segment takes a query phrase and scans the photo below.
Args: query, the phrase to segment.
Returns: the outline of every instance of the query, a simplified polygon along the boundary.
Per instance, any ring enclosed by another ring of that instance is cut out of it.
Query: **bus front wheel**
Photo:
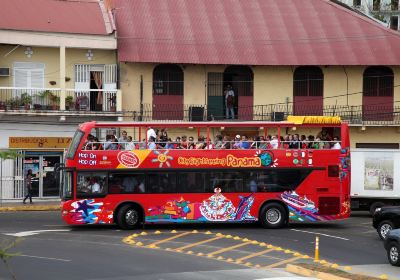
[[[123,229],[134,229],[138,228],[141,222],[141,215],[140,211],[137,207],[128,204],[121,207],[118,212],[117,218],[117,222],[119,226]]]
[[[261,225],[265,228],[280,228],[284,227],[287,223],[287,212],[283,206],[281,204],[277,203],[269,203],[262,208],[260,215],[260,219]]]

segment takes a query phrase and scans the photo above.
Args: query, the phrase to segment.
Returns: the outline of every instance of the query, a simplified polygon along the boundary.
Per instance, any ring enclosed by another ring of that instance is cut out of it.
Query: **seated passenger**
[[[156,149],[155,138],[152,136],[151,135],[148,141],[148,146],[147,148],[151,150]]]
[[[132,140],[132,137],[131,136],[127,136],[127,139],[125,145],[125,150],[134,150],[135,148],[135,144]]]
[[[223,142],[221,148],[222,149],[231,149],[231,144],[229,136],[224,136],[223,138]]]
[[[200,135],[198,138],[198,142],[196,144],[195,148],[198,149],[204,149],[206,145],[205,142],[204,137]]]
[[[250,148],[250,144],[246,135],[244,135],[243,134],[242,139],[240,142],[240,148],[243,149],[248,149]]]
[[[217,149],[221,149],[223,145],[223,139],[222,135],[217,135],[215,141],[214,148]]]
[[[191,135],[188,139],[187,145],[187,149],[195,149],[196,147],[194,141],[194,139]]]
[[[230,147],[233,149],[240,149],[241,147],[241,137],[240,135],[236,135],[236,137],[235,137],[233,145]]]
[[[188,144],[187,137],[186,135],[183,135],[181,141],[181,145],[182,149],[186,149],[188,148]]]
[[[339,142],[338,137],[334,137],[333,139],[334,143],[332,147],[332,149],[339,149],[340,151],[341,147],[341,144]]]
[[[271,140],[270,143],[272,149],[278,149],[279,141],[278,142],[278,137],[275,135],[273,135]]]

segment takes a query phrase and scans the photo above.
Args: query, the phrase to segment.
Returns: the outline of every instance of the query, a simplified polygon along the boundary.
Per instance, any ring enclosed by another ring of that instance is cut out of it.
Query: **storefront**
[[[24,178],[30,168],[33,175],[32,185],[33,189],[33,196],[40,198],[59,197],[59,187],[56,182],[56,173],[55,169],[58,164],[62,163],[63,159],[63,152],[67,149],[71,139],[70,137],[9,137],[9,148],[17,150],[20,154],[20,157],[15,160],[13,168],[14,168],[14,173],[18,176],[14,176],[13,197],[14,198],[22,197],[24,193]]]

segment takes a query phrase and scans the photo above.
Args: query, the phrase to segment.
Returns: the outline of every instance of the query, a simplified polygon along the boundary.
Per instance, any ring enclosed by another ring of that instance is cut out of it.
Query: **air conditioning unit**
[[[4,67],[0,67],[0,76],[10,76],[10,68]]]
[[[272,112],[271,116],[271,120],[274,121],[284,121],[284,112]]]

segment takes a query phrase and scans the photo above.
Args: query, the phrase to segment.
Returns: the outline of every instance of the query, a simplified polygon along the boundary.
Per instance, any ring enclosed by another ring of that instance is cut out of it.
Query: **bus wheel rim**
[[[384,224],[383,226],[382,224],[381,230],[381,234],[383,238],[387,238],[386,237],[390,230],[391,232],[392,228],[390,225],[386,224]]]
[[[390,248],[390,258],[392,262],[397,262],[399,257],[399,253],[397,247],[394,246]]]
[[[275,208],[271,208],[267,210],[266,215],[266,221],[271,224],[275,224],[279,223],[281,219],[281,215],[280,211]]]
[[[138,214],[136,210],[132,209],[131,209],[127,211],[125,215],[125,219],[127,224],[130,225],[135,225],[138,221]]]

